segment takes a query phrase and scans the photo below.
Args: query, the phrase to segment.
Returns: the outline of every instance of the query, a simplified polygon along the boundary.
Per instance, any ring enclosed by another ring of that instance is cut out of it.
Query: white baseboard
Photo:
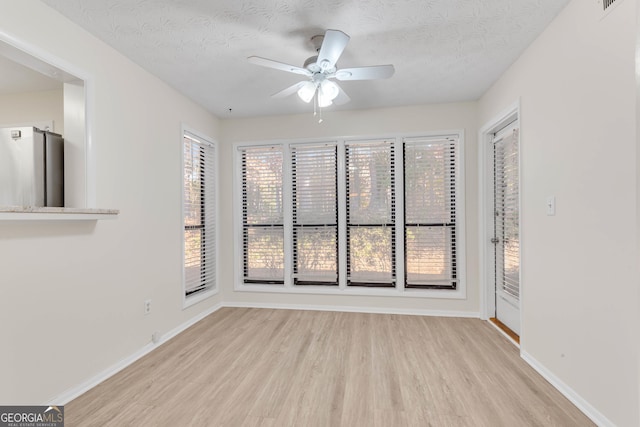
[[[534,369],[588,417],[597,425],[601,427],[615,427],[615,424],[606,417],[570,387],[556,376],[530,355],[524,351],[521,351],[521,357]]]
[[[149,353],[156,348],[185,330],[199,321],[223,307],[220,302],[212,307],[200,313],[186,322],[169,331],[161,336],[157,343],[150,342],[136,352],[113,365],[79,385],[68,390],[44,403],[43,405],[64,405],[81,395],[122,370]]]
[[[281,309],[296,310],[319,311],[348,312],[362,313],[383,314],[415,315],[426,316],[449,317],[474,318],[480,318],[480,312],[453,311],[441,310],[389,308],[371,307],[345,306],[312,305],[302,304],[282,304],[251,302],[223,302],[223,307],[250,308],[258,308]]]

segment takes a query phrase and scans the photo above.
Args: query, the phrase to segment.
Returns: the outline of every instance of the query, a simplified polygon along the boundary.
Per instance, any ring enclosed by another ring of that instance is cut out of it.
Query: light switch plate
[[[555,196],[548,196],[546,200],[546,212],[548,216],[554,216],[556,212],[556,203]]]

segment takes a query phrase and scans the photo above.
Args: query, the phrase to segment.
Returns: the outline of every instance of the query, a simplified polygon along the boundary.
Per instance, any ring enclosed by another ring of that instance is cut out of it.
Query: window
[[[393,145],[387,141],[347,143],[346,150],[347,226],[347,285],[352,286],[371,286],[394,287],[396,279],[395,264],[395,175]]]
[[[404,152],[405,226],[405,286],[409,288],[457,288],[456,243],[456,139],[426,139],[414,138],[403,140]]]
[[[338,218],[337,175],[337,147],[334,143],[319,145],[292,145],[291,150],[292,181],[293,257],[293,279],[295,285],[338,285]]]
[[[268,290],[282,292],[301,292],[414,295],[459,298],[465,297],[462,279],[462,183],[460,135],[378,138],[363,140],[339,139],[332,142],[285,142],[266,146],[238,144],[236,156],[237,186],[236,198],[238,253],[239,290]]]
[[[283,215],[283,147],[257,147],[242,150],[242,227],[243,269],[244,283],[284,284],[284,238]]]
[[[216,150],[214,144],[189,132],[183,132],[183,224],[184,228],[183,237],[183,266],[185,299],[197,295],[203,295],[215,289],[216,283]]]

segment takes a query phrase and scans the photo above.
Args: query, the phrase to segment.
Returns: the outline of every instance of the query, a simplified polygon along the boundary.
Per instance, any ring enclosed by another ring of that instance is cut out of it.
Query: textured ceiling
[[[221,118],[298,113],[312,110],[312,106],[301,101],[295,96],[273,100],[270,95],[300,80],[301,76],[248,64],[246,57],[256,55],[299,66],[314,53],[309,38],[328,29],[339,29],[352,37],[337,65],[341,68],[392,63],[397,71],[389,80],[340,82],[352,102],[331,109],[355,109],[474,100],[478,99],[520,54],[544,29],[570,0],[230,0],[42,0]]]

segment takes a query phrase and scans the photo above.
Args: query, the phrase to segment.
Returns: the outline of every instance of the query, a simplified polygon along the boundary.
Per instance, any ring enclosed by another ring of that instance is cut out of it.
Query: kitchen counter
[[[115,209],[87,208],[51,207],[39,207],[29,206],[27,207],[13,206],[7,207],[0,207],[0,220],[87,220],[110,219],[115,219],[119,213],[119,210]]]

